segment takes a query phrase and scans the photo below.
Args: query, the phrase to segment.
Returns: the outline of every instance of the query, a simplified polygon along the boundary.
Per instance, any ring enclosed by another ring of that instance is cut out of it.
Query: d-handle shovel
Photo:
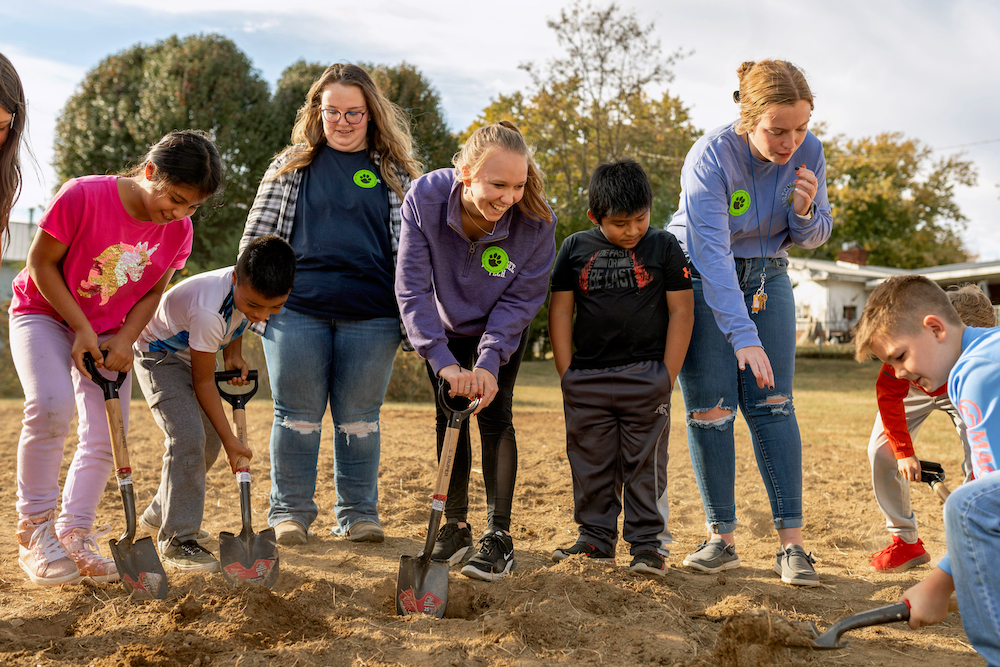
[[[813,648],[820,649],[839,649],[849,647],[849,642],[840,643],[840,638],[843,633],[859,628],[890,623],[898,621],[908,621],[910,616],[910,606],[906,601],[874,609],[849,616],[837,622],[821,634],[813,623],[811,629],[814,636],[813,641]]]
[[[251,486],[250,461],[245,457],[240,457],[237,462],[237,476],[240,493],[242,529],[238,536],[228,532],[221,532],[219,538],[219,551],[222,574],[227,583],[234,585],[239,582],[258,583],[270,588],[279,576],[279,559],[275,534],[273,528],[268,528],[255,535],[252,528],[250,486]],[[246,446],[246,428],[245,405],[258,390],[258,371],[250,370],[247,379],[254,384],[249,392],[235,394],[227,393],[219,383],[241,377],[240,371],[215,372],[215,378],[220,395],[232,406],[237,438]]]
[[[99,373],[93,356],[85,352],[84,363],[94,382],[100,386],[104,394],[116,475],[123,503],[126,520],[126,531],[118,540],[110,539],[109,546],[122,583],[129,594],[138,591],[160,599],[166,599],[168,586],[166,575],[152,539],[148,536],[135,541],[136,525],[136,513],[133,483],[118,391],[128,374],[119,372],[116,380],[110,380]]]
[[[944,482],[946,478],[945,470],[940,463],[920,460],[921,472],[921,482],[926,483],[936,492],[942,502],[945,502],[950,494],[950,491]]]
[[[443,380],[439,382],[437,399],[443,411],[449,417],[439,463],[437,480],[434,488],[431,513],[425,546],[421,554],[415,557],[401,555],[396,590],[396,610],[398,615],[425,614],[440,618],[444,616],[447,603],[448,575],[449,565],[446,560],[432,561],[431,556],[444,509],[453,466],[461,422],[475,411],[480,399],[476,398],[464,408],[456,408],[448,404],[446,384]]]

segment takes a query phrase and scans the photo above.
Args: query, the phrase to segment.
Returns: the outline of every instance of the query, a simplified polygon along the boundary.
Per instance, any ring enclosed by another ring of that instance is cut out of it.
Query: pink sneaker
[[[80,578],[80,573],[76,565],[55,535],[54,529],[55,509],[45,513],[22,519],[18,522],[16,536],[19,547],[19,565],[26,572],[33,583],[43,586],[54,586],[77,582]]]
[[[97,540],[108,535],[111,531],[110,525],[105,525],[96,531],[88,533],[83,528],[75,528],[59,540],[78,568],[81,576],[90,578],[99,583],[114,582],[120,579],[115,562],[112,558],[103,558]]]

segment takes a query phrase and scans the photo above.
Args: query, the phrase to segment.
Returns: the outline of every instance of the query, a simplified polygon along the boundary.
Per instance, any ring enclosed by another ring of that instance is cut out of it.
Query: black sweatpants
[[[613,554],[618,537],[617,524],[623,505],[625,511],[623,537],[631,545],[630,554],[646,549],[668,555],[672,537],[667,527],[669,512],[667,496],[667,451],[670,423],[670,375],[662,361],[643,361],[627,365],[601,369],[567,370],[562,380],[567,438],[567,456],[571,466],[574,498],[574,519],[579,526],[580,540]]]
[[[528,335],[522,331],[520,344],[507,363],[500,367],[498,377],[498,392],[493,401],[476,416],[480,432],[482,447],[482,464],[486,494],[488,531],[510,530],[512,498],[516,480],[517,452],[512,416],[513,390],[517,375],[527,344]],[[445,517],[452,522],[468,522],[468,488],[471,469],[471,442],[468,419],[461,424],[456,454],[445,506]],[[478,357],[479,337],[449,339],[448,346],[462,367],[470,370]],[[438,404],[436,408],[437,453],[440,460],[448,418]],[[438,381],[428,363],[427,368],[436,396]]]

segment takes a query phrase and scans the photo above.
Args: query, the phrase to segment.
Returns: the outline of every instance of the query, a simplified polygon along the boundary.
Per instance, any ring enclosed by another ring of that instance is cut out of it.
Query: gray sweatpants
[[[221,440],[202,409],[194,392],[191,367],[169,351],[136,352],[134,372],[156,422],[166,435],[159,490],[143,513],[149,523],[161,526],[156,540],[161,553],[167,550],[173,538],[180,542],[196,539],[203,519],[207,470],[213,465],[221,448]]]
[[[567,370],[562,380],[567,438],[567,456],[571,466],[574,498],[574,519],[579,526],[579,541],[588,542],[606,552],[614,553],[618,535],[618,518],[624,504],[625,513],[622,536],[630,545],[631,555],[643,550],[655,550],[667,557],[672,537],[667,527],[669,512],[667,497],[667,450],[670,422],[670,380],[668,371],[662,361],[644,361],[622,366],[590,370]]]
[[[918,538],[916,517],[911,507],[909,482],[899,474],[895,456],[886,436],[880,412],[876,417],[869,443],[868,454],[871,466],[874,495],[881,511],[885,517],[888,531],[908,543],[915,543]],[[963,472],[966,482],[972,473],[970,450],[964,422],[946,394],[934,398],[919,389],[911,387],[907,396],[903,401],[908,430],[912,439],[915,440],[921,426],[928,416],[935,410],[945,411],[952,420],[958,433],[964,450]]]

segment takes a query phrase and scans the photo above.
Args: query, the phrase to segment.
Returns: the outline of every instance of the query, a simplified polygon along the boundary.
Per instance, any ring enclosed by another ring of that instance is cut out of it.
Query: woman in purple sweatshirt
[[[415,180],[404,201],[395,288],[401,316],[411,343],[426,362],[435,389],[439,378],[448,383],[451,396],[480,397],[478,420],[482,443],[483,471],[487,497],[487,527],[476,554],[461,571],[468,577],[489,581],[505,576],[516,567],[509,527],[517,460],[512,414],[513,386],[527,342],[527,327],[544,302],[555,249],[555,217],[545,201],[542,177],[520,132],[512,122],[506,121],[477,129],[454,159],[455,169],[439,169]],[[438,535],[431,558],[457,564],[472,546],[472,531],[467,521],[471,446],[468,421],[462,427],[445,509],[447,522]],[[446,415],[437,408],[437,450],[440,457],[446,426]]]

